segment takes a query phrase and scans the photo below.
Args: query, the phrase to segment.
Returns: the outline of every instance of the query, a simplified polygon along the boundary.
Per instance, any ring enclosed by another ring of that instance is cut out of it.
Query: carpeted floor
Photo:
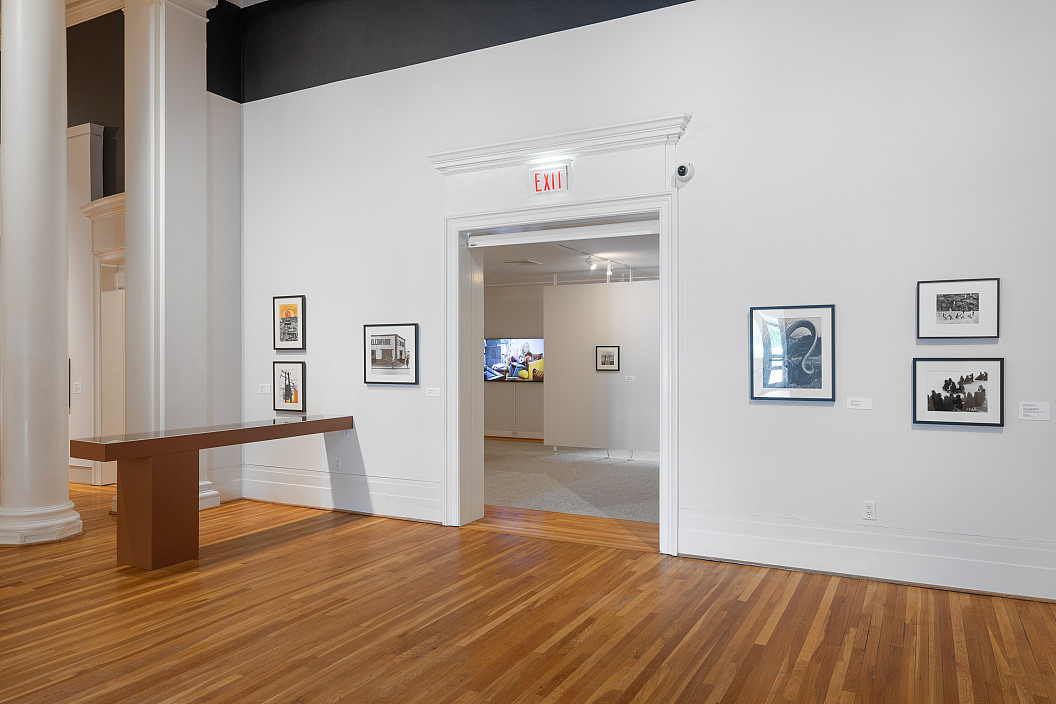
[[[632,460],[628,451],[613,451],[608,459],[604,449],[559,447],[556,455],[551,446],[536,443],[484,438],[485,481],[484,494],[485,504],[657,523],[659,519],[659,452],[634,451]]]

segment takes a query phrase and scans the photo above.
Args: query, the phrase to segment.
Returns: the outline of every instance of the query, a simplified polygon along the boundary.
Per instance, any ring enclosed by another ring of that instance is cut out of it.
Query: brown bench
[[[119,563],[150,570],[197,558],[199,553],[198,500],[199,488],[199,451],[204,449],[312,434],[353,429],[353,416],[311,417],[293,417],[225,425],[70,440],[71,457],[97,461],[117,461],[117,491],[118,499],[117,558]]]

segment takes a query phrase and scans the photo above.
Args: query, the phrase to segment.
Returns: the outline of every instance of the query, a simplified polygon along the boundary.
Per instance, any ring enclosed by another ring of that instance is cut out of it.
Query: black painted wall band
[[[208,52],[209,90],[234,100],[248,102],[359,76],[371,74],[680,4],[690,0],[271,0],[241,9],[222,0],[211,13]],[[240,43],[240,53],[233,50],[234,42]],[[233,76],[242,76],[237,86]]]

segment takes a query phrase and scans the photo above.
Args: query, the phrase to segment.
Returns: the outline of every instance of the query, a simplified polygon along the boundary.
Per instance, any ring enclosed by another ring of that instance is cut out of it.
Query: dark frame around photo
[[[403,324],[380,324],[364,325],[364,384],[392,384],[415,385],[419,384],[419,323],[405,323]]]
[[[991,426],[1004,426],[1004,387],[1003,374],[1004,358],[914,358],[912,374],[912,422],[916,424]]]
[[[305,337],[306,328],[305,321],[305,312],[306,298],[303,294],[294,296],[273,296],[273,350],[306,350]]]
[[[995,339],[999,337],[999,314],[1000,278],[923,281],[917,282],[916,335],[918,339],[949,339],[986,338]]]
[[[306,412],[306,395],[305,391],[306,363],[302,361],[274,361],[273,366],[273,409],[278,412],[289,412],[302,413]]]
[[[751,307],[749,313],[750,400],[835,402],[835,344],[834,339],[835,307],[832,303],[823,305]]]
[[[596,371],[620,371],[620,346],[596,346]]]

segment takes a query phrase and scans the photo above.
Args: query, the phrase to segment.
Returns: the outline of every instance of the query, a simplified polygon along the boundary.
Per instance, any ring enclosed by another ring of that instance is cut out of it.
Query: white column
[[[0,182],[3,204],[0,244],[0,380],[0,544],[21,544],[57,540],[82,532],[82,523],[68,495],[67,213],[66,48],[64,0],[3,0],[0,120],[4,149],[0,163]]]
[[[208,306],[206,13],[217,0],[127,0],[125,10],[126,250],[126,432],[205,426],[210,423],[208,384],[209,357]],[[203,505],[219,503],[202,466],[201,475]]]

